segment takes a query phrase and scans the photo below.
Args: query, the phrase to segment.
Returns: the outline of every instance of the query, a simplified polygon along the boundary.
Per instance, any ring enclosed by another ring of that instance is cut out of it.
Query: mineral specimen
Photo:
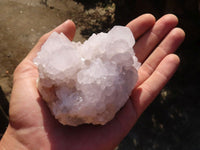
[[[79,42],[71,42],[64,34],[52,33],[42,47],[34,61],[38,68],[39,73],[38,88],[41,95],[48,105],[53,115],[64,125],[68,125],[75,126],[86,123],[99,124],[103,125],[112,119],[119,110],[127,101],[133,89],[138,77],[137,70],[140,65],[133,51],[133,46],[135,42],[133,35],[129,28],[121,26],[115,26],[107,33],[94,34],[86,41],[82,44]]]

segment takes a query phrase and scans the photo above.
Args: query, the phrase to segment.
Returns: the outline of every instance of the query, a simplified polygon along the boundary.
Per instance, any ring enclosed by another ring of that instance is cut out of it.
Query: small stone
[[[128,99],[138,79],[137,71],[140,65],[134,53],[133,48],[135,41],[132,33],[129,28],[121,26],[115,26],[107,33],[94,34],[86,41],[82,44],[79,42],[72,42],[62,33],[59,34],[55,32],[51,34],[38,53],[34,61],[38,68],[39,73],[38,88],[41,95],[48,105],[52,113],[58,121],[64,125],[76,126],[82,124],[99,124],[103,125],[114,118],[115,115],[126,102]]]

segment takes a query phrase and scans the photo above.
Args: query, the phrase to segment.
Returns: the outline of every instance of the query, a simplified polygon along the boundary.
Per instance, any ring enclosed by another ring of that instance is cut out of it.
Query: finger
[[[136,111],[138,117],[140,116],[142,112],[146,109],[149,104],[153,101],[160,91],[169,80],[175,72],[180,62],[179,58],[177,55],[173,54],[170,54],[164,58],[156,69],[150,77],[142,84],[133,91],[132,95],[132,99],[133,105]]]
[[[125,26],[129,27],[133,34],[135,39],[139,39],[137,38],[139,37],[154,25],[155,21],[155,17],[153,15],[149,14],[146,14],[142,15],[133,20]]]
[[[150,31],[149,31],[144,35],[137,41],[135,46],[134,47],[135,52],[137,57],[140,62],[144,62],[144,61],[146,58],[151,52],[160,42],[168,32],[169,32],[177,25],[178,21],[177,17],[171,14],[169,14],[164,16],[158,20]]]
[[[32,59],[35,58],[37,54],[38,51],[40,51],[41,47],[47,39],[51,34],[53,32],[63,33],[71,40],[73,39],[75,34],[76,28],[74,23],[72,22],[74,21],[68,20],[66,21],[51,31],[47,33],[40,38],[38,42],[35,46],[29,53],[26,58],[30,60],[34,60]]]
[[[139,77],[137,84],[138,85],[139,85],[147,79],[153,72],[159,64],[164,57],[171,53],[175,52],[176,50],[180,45],[183,41],[185,37],[185,34],[183,30],[179,28],[176,28],[172,30],[161,43],[147,59],[142,65],[138,71]]]

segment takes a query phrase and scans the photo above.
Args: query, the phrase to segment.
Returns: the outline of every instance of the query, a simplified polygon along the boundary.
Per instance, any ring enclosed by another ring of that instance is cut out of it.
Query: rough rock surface
[[[129,28],[120,26],[115,26],[107,33],[94,34],[86,41],[82,44],[79,42],[71,42],[64,34],[52,33],[41,49],[34,61],[38,67],[39,75],[38,88],[43,98],[47,103],[52,113],[59,122],[65,125],[69,125],[76,126],[85,123],[99,124],[103,125],[112,119],[120,108],[125,104],[129,97],[131,92],[133,89],[138,77],[137,70],[139,68],[140,64],[137,59],[132,48],[135,42],[133,35]]]

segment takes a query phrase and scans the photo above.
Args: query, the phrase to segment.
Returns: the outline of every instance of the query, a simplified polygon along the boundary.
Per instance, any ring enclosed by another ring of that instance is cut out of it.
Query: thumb
[[[38,51],[40,51],[41,47],[47,39],[50,36],[52,32],[56,32],[61,33],[61,32],[67,36],[70,40],[73,40],[75,34],[76,28],[74,22],[72,20],[68,20],[66,21],[51,31],[45,34],[40,38],[38,42],[35,46],[29,53],[26,58],[27,59],[28,59],[32,61],[36,56]]]

